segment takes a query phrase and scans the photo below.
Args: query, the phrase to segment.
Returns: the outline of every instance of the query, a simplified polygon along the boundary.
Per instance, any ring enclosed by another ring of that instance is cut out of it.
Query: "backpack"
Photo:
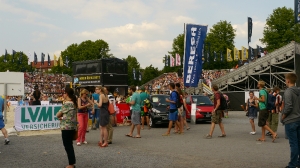
[[[114,106],[112,102],[109,101],[108,110],[110,114],[114,114],[115,112]]]
[[[269,94],[266,90],[264,90],[267,94],[267,102],[266,106],[267,110],[272,110],[276,109],[275,103],[276,101],[276,96],[278,95],[274,96],[273,94]]]
[[[219,105],[218,110],[226,110],[227,108],[227,102],[225,98],[221,92],[219,92],[220,96],[220,107]]]
[[[171,94],[174,92],[175,92],[177,98],[176,99],[176,107],[179,108],[183,105],[183,100],[181,96],[179,95],[177,91],[173,91]]]
[[[144,101],[144,105],[147,109],[151,109],[152,108],[152,104],[151,104],[149,99],[147,97]]]

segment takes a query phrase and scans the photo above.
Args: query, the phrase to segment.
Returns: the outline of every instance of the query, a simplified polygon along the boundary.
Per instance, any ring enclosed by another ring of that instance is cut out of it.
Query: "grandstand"
[[[260,58],[256,61],[242,66],[235,70],[212,81],[212,84],[218,85],[221,91],[228,92],[252,90],[257,90],[257,84],[258,80],[262,80],[266,82],[266,87],[271,88],[277,86],[284,90],[286,86],[285,85],[284,73],[285,74],[289,72],[295,72],[300,75],[300,60],[299,56],[300,52],[300,44],[292,42],[287,45],[280,48]],[[299,83],[299,80],[296,82]]]

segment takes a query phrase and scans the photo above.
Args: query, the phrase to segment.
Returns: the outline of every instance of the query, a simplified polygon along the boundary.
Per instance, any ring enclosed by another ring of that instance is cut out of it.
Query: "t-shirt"
[[[215,93],[214,96],[214,108],[216,108],[217,102],[217,100],[220,100],[220,103],[219,107],[221,104],[221,95],[218,91],[218,93]]]
[[[262,89],[259,91],[259,99],[260,97],[260,100],[263,95],[265,99],[265,102],[260,102],[259,100],[259,109],[262,110],[266,109],[267,99],[267,95],[268,97],[267,93],[268,92]]]
[[[76,121],[76,109],[73,103],[74,102],[66,101],[62,106],[59,112],[62,112],[63,116],[63,118],[60,122],[60,128],[63,130],[73,130],[75,129],[77,124]]]
[[[176,91],[172,91],[170,95],[170,100],[176,102],[177,102],[177,95]],[[170,109],[177,109],[176,103],[171,103],[170,101]]]
[[[92,95],[93,99],[97,101],[97,103],[99,103],[100,97],[100,95],[96,93],[93,93]],[[94,109],[99,109],[98,105],[95,103],[94,104]]]
[[[131,101],[134,101],[136,103],[132,105],[131,106],[133,111],[140,111],[141,110],[140,105],[141,100],[140,97],[139,93],[135,92],[134,92],[132,96]]]
[[[143,108],[144,104],[144,100],[150,96],[145,92],[141,92],[143,93],[140,93],[141,105]]]
[[[3,115],[2,107],[4,103],[4,100],[1,96],[0,99],[0,115]]]

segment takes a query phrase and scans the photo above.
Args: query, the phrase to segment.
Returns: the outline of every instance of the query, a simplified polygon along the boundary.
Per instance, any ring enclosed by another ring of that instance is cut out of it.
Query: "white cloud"
[[[236,47],[241,48],[241,46],[245,46],[247,45],[248,31],[248,25],[246,21],[245,23],[241,24],[234,24],[232,25],[235,30],[236,28],[236,40],[235,38],[236,43]],[[259,39],[263,37],[263,31],[265,24],[265,22],[259,21],[254,21],[253,23],[252,36],[251,40],[250,45],[251,46],[255,48],[257,46],[255,45],[263,46],[259,40]]]
[[[45,33],[41,32],[33,32],[32,35],[32,41],[35,42],[39,42],[44,40],[49,36]]]

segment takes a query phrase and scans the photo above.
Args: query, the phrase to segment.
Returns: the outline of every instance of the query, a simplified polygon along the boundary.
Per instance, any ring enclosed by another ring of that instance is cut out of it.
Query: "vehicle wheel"
[[[149,118],[149,123],[150,127],[154,128],[155,126],[154,122],[153,121],[152,117]]]

